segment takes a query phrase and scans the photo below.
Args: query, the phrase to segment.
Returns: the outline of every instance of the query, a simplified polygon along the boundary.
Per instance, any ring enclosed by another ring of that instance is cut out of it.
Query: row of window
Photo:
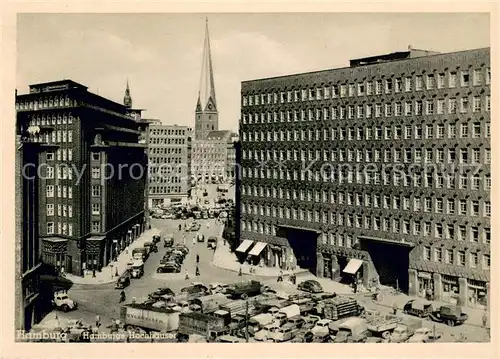
[[[157,136],[185,136],[186,134],[186,130],[182,129],[167,129],[150,127],[150,135]]]
[[[149,193],[152,194],[166,194],[177,193],[181,193],[181,186],[153,186],[149,187]]]
[[[327,203],[341,206],[345,205],[350,206],[363,207],[378,209],[378,208],[451,215],[491,217],[491,202],[487,200],[479,200],[431,197],[421,197],[414,195],[410,196],[371,194],[355,192],[348,192],[322,191],[322,197],[320,191],[305,190],[294,190],[292,199],[290,196],[290,191],[279,188],[279,198],[284,199],[283,192],[286,192],[286,199],[290,199],[304,201],[313,202],[313,197],[315,202],[320,203]],[[271,216],[272,206],[258,204],[242,203],[242,213],[257,214]],[[275,188],[274,186],[271,197],[267,187],[265,198],[277,198]],[[264,191],[259,193],[263,195]]]
[[[479,253],[475,252],[468,252],[469,260],[466,264],[466,259],[467,255],[466,251],[462,251],[460,250],[456,251],[451,249],[445,249],[438,247],[432,248],[427,246],[423,248],[423,260],[460,266],[467,266],[471,268],[475,268],[479,267]],[[481,267],[484,269],[490,269],[490,254],[482,254],[482,260]],[[443,251],[445,255],[443,256]]]
[[[52,234],[65,235],[72,236],[73,234],[73,225],[72,223],[62,222],[57,222],[57,231],[56,228],[55,222],[47,222],[47,234]]]
[[[182,145],[186,144],[186,139],[184,138],[157,138],[153,137],[149,139],[149,144],[152,145],[158,144],[163,145]]]
[[[491,232],[490,228],[480,228],[476,226],[455,225],[453,224],[434,223],[426,221],[421,221],[393,219],[387,217],[355,215],[338,213],[331,217],[336,219],[334,225],[388,233],[401,234],[429,237],[437,239],[452,239],[466,242],[491,244]],[[247,231],[270,235],[276,235],[274,225],[262,222],[242,220],[242,230]],[[285,209],[285,216],[280,218],[302,220],[298,214],[296,219],[292,216],[289,218],[286,215],[286,207]],[[295,209],[288,212],[292,214],[301,213]],[[312,216],[312,211],[307,211],[307,217]]]
[[[72,205],[68,205],[64,204],[65,205],[58,204],[57,207],[57,216],[62,217],[67,217],[72,218],[73,216],[73,210]],[[54,216],[55,214],[55,205],[50,203],[46,205],[46,215],[49,216]]]
[[[300,180],[298,170],[286,171],[273,169],[271,174],[271,170],[262,170],[254,169],[253,176],[248,176],[253,171],[244,169],[243,178],[255,178],[281,180],[307,181],[310,182],[314,181],[318,182],[340,184],[379,185],[400,187],[429,188],[437,188],[472,190],[478,190],[491,191],[491,174],[453,174],[428,173],[422,174],[421,172],[405,175],[399,170],[392,171],[390,170],[378,172],[371,170],[362,171],[364,170],[341,169],[337,172],[333,170],[324,172],[316,171],[313,176],[312,171],[307,171],[307,177],[304,171],[300,171]],[[252,195],[256,196],[257,190],[256,186],[242,184],[242,193],[245,195]]]
[[[78,116],[73,116],[71,112],[65,113],[58,113],[36,114],[29,117],[29,126],[41,126],[50,125],[54,126],[59,125],[73,124],[74,119],[78,122],[79,119]]]
[[[67,96],[57,96],[53,97],[48,97],[40,98],[29,100],[16,102],[16,110],[35,110],[48,108],[52,108],[72,106],[76,105],[76,101],[72,100]]]
[[[72,161],[73,159],[73,150],[71,149],[60,148],[55,151],[47,151],[46,153],[46,157],[47,161],[54,161],[57,157],[57,161]]]
[[[167,157],[163,156],[155,157],[157,156],[152,156],[150,157],[149,158],[149,163],[152,164],[167,164],[165,163],[172,164],[184,164],[186,163],[186,159],[182,156],[178,157],[179,156],[174,157],[170,156]]]
[[[57,189],[57,197],[60,198],[69,198],[69,199],[73,198],[73,191],[71,186],[61,185],[53,186],[55,185],[47,185],[46,188],[46,198],[54,198],[56,193],[55,194],[55,189]]]
[[[155,167],[150,167],[150,173],[149,171],[150,176],[159,175],[164,175],[166,176],[171,175],[178,174],[182,173],[182,169],[185,168],[187,169],[187,165],[182,165],[184,166],[177,166],[173,168],[169,166],[163,167],[165,166]]]
[[[56,130],[58,131],[53,131],[49,134],[50,133],[43,133],[45,134],[40,133],[32,135],[32,140],[35,142],[56,143],[73,143],[73,130]]]
[[[489,148],[425,148],[367,148],[364,145],[365,149],[354,149],[336,148],[329,150],[300,150],[296,149],[292,150],[242,150],[242,159],[253,159],[261,161],[304,161],[308,160],[317,162],[321,161],[337,163],[338,162],[359,163],[363,162],[370,163],[423,163],[428,163],[469,164],[491,164],[491,149]],[[248,177],[252,177],[252,169],[248,169]],[[260,168],[253,168],[253,172],[258,171]],[[260,170],[264,170],[263,165]],[[245,170],[243,174],[245,177]]]
[[[322,141],[338,140],[342,141],[347,140],[351,141],[372,140],[420,140],[424,139],[429,140],[433,139],[480,138],[490,138],[491,134],[491,122],[476,122],[455,123],[448,123],[446,127],[442,123],[406,125],[391,125],[367,127],[347,127],[343,126],[318,129],[287,129],[268,131],[242,131],[242,139],[244,142],[295,141]],[[459,131],[457,137],[457,128]]]
[[[242,124],[250,124],[286,122],[333,120],[341,119],[369,119],[374,118],[408,116],[457,114],[459,112],[466,115],[468,112],[478,113],[491,110],[491,104],[490,95],[485,95],[483,102],[480,95],[472,97],[472,107],[470,104],[469,97],[461,97],[459,103],[456,98],[442,99],[432,99],[390,103],[385,103],[339,106],[291,110],[262,113],[243,113],[242,118]],[[458,111],[458,104],[460,107]]]
[[[158,184],[177,183],[183,183],[183,182],[182,178],[175,176],[171,176],[167,177],[163,176],[159,176],[155,177],[150,177],[149,182],[149,183],[154,184]]]
[[[154,147],[149,149],[149,154],[169,154],[167,155],[176,154],[182,154],[183,152],[183,148],[162,148]]]
[[[332,98],[345,97],[365,96],[387,94],[394,94],[404,92],[420,91],[424,89],[429,90],[462,87],[468,87],[471,85],[470,78],[471,73],[469,69],[464,69],[459,72],[455,71],[434,73],[434,71],[426,75],[406,76],[394,79],[390,78],[384,80],[380,79],[371,81],[366,81],[354,83],[345,83],[319,87],[313,86],[299,90],[292,90],[269,93],[253,94],[244,94],[242,97],[242,106],[264,105],[268,104],[287,103],[303,101],[323,100]],[[489,85],[491,80],[491,73],[490,68],[482,68],[472,70],[472,86]]]

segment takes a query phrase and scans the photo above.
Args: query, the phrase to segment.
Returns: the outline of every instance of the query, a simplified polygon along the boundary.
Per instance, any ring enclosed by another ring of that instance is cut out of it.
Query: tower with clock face
[[[195,116],[195,139],[205,140],[210,131],[218,130],[218,112],[216,100],[212,61],[211,56],[209,36],[208,26],[208,22],[206,22],[206,29],[203,53],[201,77]]]

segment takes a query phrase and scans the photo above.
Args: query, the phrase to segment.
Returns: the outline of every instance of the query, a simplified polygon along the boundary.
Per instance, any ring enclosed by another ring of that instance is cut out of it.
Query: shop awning
[[[251,255],[258,256],[267,245],[267,243],[263,242],[257,242],[250,252],[248,253]]]
[[[244,240],[239,246],[236,250],[236,251],[244,253],[248,250],[251,245],[252,245],[253,241],[249,240]]]
[[[345,273],[351,274],[355,274],[359,269],[363,263],[363,261],[358,259],[351,259],[343,271]]]

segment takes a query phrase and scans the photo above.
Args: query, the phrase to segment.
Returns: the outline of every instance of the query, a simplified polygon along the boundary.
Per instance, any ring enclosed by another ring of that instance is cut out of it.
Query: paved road
[[[152,226],[161,230],[165,233],[173,233],[176,242],[183,243],[183,234],[186,238],[186,245],[191,249],[185,260],[180,274],[157,274],[156,270],[164,253],[163,243],[159,243],[159,252],[151,254],[145,265],[145,275],[139,279],[134,279],[129,287],[125,289],[128,302],[134,297],[139,301],[147,298],[148,294],[160,287],[169,287],[176,293],[195,280],[208,284],[212,282],[233,283],[243,280],[237,273],[219,268],[210,264],[214,252],[206,247],[206,243],[192,243],[197,232],[186,232],[178,230],[178,225],[185,221],[177,220],[152,220]],[[119,290],[114,289],[114,283],[101,285],[74,285],[69,291],[69,295],[79,303],[79,309],[73,312],[65,313],[58,313],[60,318],[81,318],[88,323],[94,323],[96,314],[99,314],[104,325],[110,324],[111,318],[119,318]],[[449,342],[456,341],[462,333],[468,342],[485,342],[486,334],[484,329],[468,324],[452,328],[442,324],[436,324],[436,330],[443,334],[443,341]],[[198,221],[202,226],[199,233],[205,234],[205,240],[210,236],[220,237],[223,227],[212,219]],[[276,283],[276,278],[252,277],[278,290],[289,292],[297,292],[296,288],[287,282]],[[391,303],[375,303],[369,298],[359,294],[358,299],[363,302],[365,308],[378,310],[383,313],[392,312]],[[200,276],[195,278],[196,254],[200,255]],[[187,267],[190,276],[190,280],[185,280],[184,272]],[[431,329],[434,323],[423,320],[424,325]],[[243,279],[249,279],[246,275]]]

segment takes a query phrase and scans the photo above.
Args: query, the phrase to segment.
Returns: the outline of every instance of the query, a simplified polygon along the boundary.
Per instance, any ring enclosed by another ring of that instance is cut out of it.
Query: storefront
[[[256,242],[253,247],[248,253],[249,257],[250,255],[250,260],[251,264],[257,265],[260,263],[262,258],[266,258],[267,257],[267,253],[266,246],[267,248],[267,243],[263,242]]]
[[[323,257],[323,276],[324,278],[333,279],[333,268],[332,259],[329,257]]]
[[[454,276],[444,275],[443,273],[442,278],[442,300],[449,303],[454,304],[458,304],[459,290],[459,278]]]
[[[468,304],[474,307],[483,307],[487,305],[487,282],[475,280],[471,279],[467,279],[468,295]]]
[[[429,295],[433,295],[434,291],[434,284],[432,278],[432,274],[428,272],[419,272],[417,276],[418,280],[418,291],[419,289],[418,295],[425,298]]]
[[[44,238],[42,241],[42,262],[51,266],[58,271],[65,265],[65,258],[67,253],[68,247],[68,240],[63,238],[50,237],[52,238]]]

